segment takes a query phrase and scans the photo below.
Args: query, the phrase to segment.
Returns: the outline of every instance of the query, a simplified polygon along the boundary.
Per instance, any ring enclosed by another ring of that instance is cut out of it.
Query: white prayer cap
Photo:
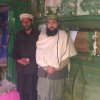
[[[21,22],[23,18],[28,18],[33,20],[33,15],[26,13],[22,13],[24,14],[20,14],[20,17],[19,15]]]

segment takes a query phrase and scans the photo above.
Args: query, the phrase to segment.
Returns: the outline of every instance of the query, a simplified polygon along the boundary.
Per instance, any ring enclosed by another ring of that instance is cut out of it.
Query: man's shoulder
[[[34,33],[38,36],[40,33],[41,32],[36,29],[33,29],[33,33]]]
[[[21,29],[20,31],[16,32],[15,36],[16,34],[16,38],[19,38],[23,36],[24,31],[22,30]]]
[[[67,32],[63,30],[59,30],[59,34],[62,36],[66,36],[64,37],[68,36],[68,32]]]

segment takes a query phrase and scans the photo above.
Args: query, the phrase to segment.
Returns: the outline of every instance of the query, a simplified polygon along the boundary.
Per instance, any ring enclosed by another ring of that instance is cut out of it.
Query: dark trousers
[[[37,100],[37,93],[36,89],[37,85],[37,75],[31,74],[25,74],[19,73],[21,74],[17,74],[17,89],[20,95],[20,100]]]

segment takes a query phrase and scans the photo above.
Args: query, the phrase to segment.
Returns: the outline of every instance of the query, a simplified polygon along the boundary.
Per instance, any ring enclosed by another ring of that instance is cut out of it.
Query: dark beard
[[[53,36],[57,34],[58,30],[59,29],[56,29],[52,30],[52,31],[47,28],[46,31],[47,36]]]

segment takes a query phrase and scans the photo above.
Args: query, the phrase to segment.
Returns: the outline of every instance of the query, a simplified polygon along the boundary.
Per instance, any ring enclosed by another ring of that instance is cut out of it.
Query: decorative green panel
[[[7,69],[7,79],[11,81],[15,82],[15,74],[16,76],[15,69],[15,64],[13,59],[12,58],[12,54],[11,54],[13,46],[14,37],[15,35],[14,36],[15,28],[15,23],[14,12],[13,11],[9,11],[9,19],[8,17],[9,21],[8,19],[9,23],[9,36],[8,49],[8,62],[7,66],[8,64]]]
[[[47,15],[51,13],[56,13],[59,17],[62,23],[63,27],[70,28],[91,28],[89,29],[94,28],[99,28],[95,30],[98,30],[100,27],[100,10],[99,3],[100,5],[100,0],[39,0],[38,3],[37,8],[38,8],[37,12],[38,10],[38,16],[39,14],[38,19],[39,17],[38,22],[40,18],[40,23],[44,20]]]
[[[36,23],[37,21],[37,25],[44,23],[45,23],[47,14],[53,13],[57,13],[59,17],[59,21],[60,19],[62,29],[67,30],[65,31],[70,31],[68,30],[73,29],[77,31],[82,30],[93,31],[98,30],[96,31],[100,31],[100,7],[98,6],[100,2],[100,0],[93,0],[95,1],[91,0],[39,0],[37,1],[38,5],[37,6],[38,10],[37,8],[38,17]],[[53,7],[51,4],[55,3],[53,2],[59,3]],[[92,42],[90,43],[89,41],[90,45],[89,43],[90,49],[91,49]],[[56,2],[57,1],[59,2]]]
[[[56,13],[60,16],[67,15],[67,16],[72,15],[76,15],[76,10],[77,10],[76,6],[77,2],[76,0],[53,0],[55,1],[51,0],[39,0],[38,8],[39,10],[38,9],[39,13],[39,16],[44,16],[50,13]]]
[[[71,59],[71,67],[69,77],[66,81],[65,87],[64,100],[99,100],[100,96],[99,93],[100,95],[100,76],[99,78],[100,74],[100,63],[99,61],[100,57],[98,56],[99,57],[94,57],[94,59],[90,61],[88,58],[89,55],[85,53],[80,53],[82,54],[79,54],[75,57]]]
[[[98,14],[98,10],[100,10],[100,6],[98,5],[100,5],[100,1],[98,0],[83,0],[80,5],[82,6],[80,7],[84,10],[82,11],[89,11],[90,14]]]
[[[99,100],[100,96],[100,76],[99,78],[100,74],[100,67],[96,65],[93,67],[92,68],[90,64],[90,66],[86,65],[83,65],[82,67],[84,74],[85,80],[85,82],[86,80],[84,89],[83,93],[84,91],[83,96],[83,100]]]
[[[80,64],[71,64],[71,68],[70,72],[69,77],[70,78],[66,79],[65,89],[64,96],[64,100],[73,100],[73,94],[74,96],[73,91],[74,85],[77,74],[80,66]],[[80,91],[81,91],[81,90],[80,89]],[[81,96],[81,95],[80,94],[80,96]]]

